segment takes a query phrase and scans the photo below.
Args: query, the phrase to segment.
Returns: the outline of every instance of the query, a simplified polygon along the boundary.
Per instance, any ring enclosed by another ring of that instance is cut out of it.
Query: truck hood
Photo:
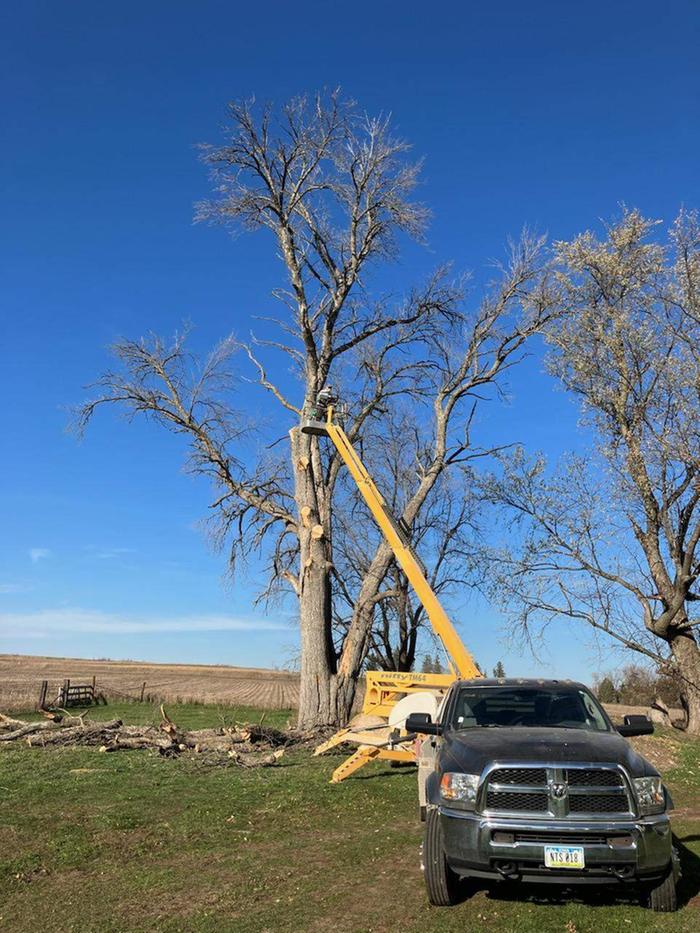
[[[440,770],[479,773],[492,762],[523,763],[607,763],[619,764],[626,768],[631,777],[654,776],[659,774],[620,734],[572,729],[508,727],[477,728],[460,731],[447,731],[444,736],[440,756]]]

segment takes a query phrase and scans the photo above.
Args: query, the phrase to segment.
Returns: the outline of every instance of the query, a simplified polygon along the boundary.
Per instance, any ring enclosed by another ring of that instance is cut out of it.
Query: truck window
[[[608,731],[609,727],[605,716],[593,697],[585,691],[565,688],[556,690],[533,687],[508,687],[498,686],[488,687],[470,686],[461,690],[457,698],[451,723],[452,727],[460,730],[479,727],[534,727],[586,729],[598,731]]]

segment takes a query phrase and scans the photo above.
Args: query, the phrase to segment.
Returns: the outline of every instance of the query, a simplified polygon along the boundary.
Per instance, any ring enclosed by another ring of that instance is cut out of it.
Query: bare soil
[[[69,678],[74,684],[89,683],[96,677],[96,688],[110,698],[139,698],[145,681],[144,697],[167,702],[194,702],[257,707],[263,709],[290,709],[298,706],[299,678],[294,672],[215,665],[158,664],[134,661],[87,660],[0,654],[0,710],[6,712],[29,709],[36,706],[42,679],[49,682],[48,699],[54,700],[63,681]]]
[[[643,715],[653,719],[653,709],[649,706],[639,706],[619,704],[610,704],[604,703],[602,705],[614,723],[622,723],[624,716],[629,715]],[[669,708],[669,714],[672,721],[680,720],[684,720],[684,711],[680,708]]]
[[[661,772],[669,771],[678,766],[681,745],[685,738],[683,733],[676,734],[657,734],[653,736],[638,736],[629,740],[637,752],[645,758]]]

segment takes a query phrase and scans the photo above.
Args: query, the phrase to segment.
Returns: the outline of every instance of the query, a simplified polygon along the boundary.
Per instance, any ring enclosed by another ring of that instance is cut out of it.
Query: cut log
[[[279,759],[284,755],[284,749],[278,749],[270,754],[261,756],[259,755],[245,755],[235,750],[229,751],[229,758],[233,759],[236,763],[246,768],[261,767],[268,767],[276,764]]]
[[[56,727],[47,734],[35,735],[28,738],[27,742],[30,746],[45,745],[83,745],[102,744],[100,740],[104,737],[110,738],[122,724],[121,720],[118,719],[100,723],[91,723],[75,726]]]
[[[108,743],[104,745],[104,751],[109,752],[125,749],[143,749],[166,748],[171,747],[171,742],[165,737],[161,737],[149,735],[125,735],[121,733],[117,733]]]
[[[0,714],[0,742],[7,744],[21,739],[34,748],[90,746],[105,752],[124,750],[151,750],[168,757],[192,753],[219,764],[233,764],[246,768],[273,766],[284,755],[284,748],[304,741],[304,737],[263,726],[262,722],[256,725],[237,725],[233,728],[212,728],[186,732],[179,729],[162,707],[160,725],[124,725],[120,719],[102,722],[87,720],[86,714],[76,717],[67,713],[52,720],[29,723]]]
[[[41,721],[43,722],[27,723],[11,732],[0,734],[0,742],[9,742],[37,732],[54,731],[61,728],[58,723],[50,721],[49,722]]]
[[[176,725],[167,714],[164,707],[161,703],[160,709],[162,720],[159,728],[169,737],[174,745],[186,744],[183,737],[179,731]]]
[[[9,730],[13,731],[27,724],[26,722],[12,718],[1,713],[0,714],[0,730]]]

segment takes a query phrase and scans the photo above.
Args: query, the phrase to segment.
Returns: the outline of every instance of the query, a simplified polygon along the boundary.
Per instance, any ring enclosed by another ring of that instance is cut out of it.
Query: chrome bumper
[[[439,806],[446,856],[449,864],[457,873],[483,877],[574,883],[632,881],[663,876],[672,862],[672,837],[669,819],[666,814],[642,818],[608,821],[502,819]],[[518,841],[511,843],[497,843],[493,841],[493,832],[556,834],[555,844],[567,844],[561,839],[569,834],[577,837],[627,834],[632,838],[629,844],[615,846],[597,841],[586,843],[585,839],[577,838],[570,844],[583,844],[586,869],[581,871],[548,869],[544,867],[544,842]]]

